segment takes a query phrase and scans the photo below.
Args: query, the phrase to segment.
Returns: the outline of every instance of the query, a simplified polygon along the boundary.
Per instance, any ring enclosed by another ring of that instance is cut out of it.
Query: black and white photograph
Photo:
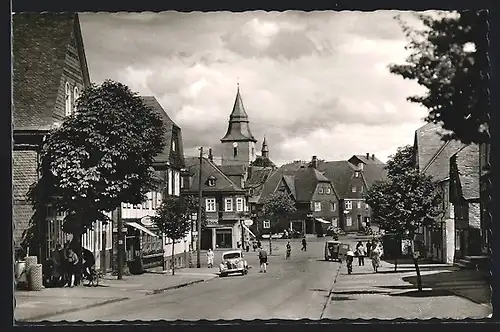
[[[485,319],[492,318],[491,283],[492,232],[490,103],[489,14],[488,10],[428,11],[377,10],[373,11],[180,11],[154,12],[12,12],[12,229],[14,285],[14,323],[54,322],[198,321],[309,320]]]

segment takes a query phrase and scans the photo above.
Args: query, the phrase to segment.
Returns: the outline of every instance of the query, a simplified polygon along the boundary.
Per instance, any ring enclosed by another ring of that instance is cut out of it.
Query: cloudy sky
[[[399,13],[394,11],[360,12],[260,12],[239,13],[224,12],[212,13],[85,13],[80,16],[88,64],[92,81],[99,83],[108,78],[122,82],[141,95],[154,95],[174,121],[182,128],[186,156],[195,156],[199,146],[213,147],[216,155],[220,140],[224,136],[234,101],[238,82],[253,134],[258,140],[257,147],[259,152],[263,136],[267,137],[271,159],[277,164],[299,159],[308,160],[315,154],[321,159],[332,160],[346,159],[355,154],[373,153],[383,161],[400,146],[413,143],[414,130],[422,125],[426,110],[405,100],[407,96],[424,92],[419,85],[389,73],[387,66],[392,63],[403,63],[407,54],[404,48],[407,42],[394,16]],[[411,13],[402,13],[403,19],[412,21]]]

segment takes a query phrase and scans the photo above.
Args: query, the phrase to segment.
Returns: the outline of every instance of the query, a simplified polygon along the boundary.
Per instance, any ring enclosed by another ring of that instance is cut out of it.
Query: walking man
[[[286,246],[286,259],[290,259],[291,253],[291,245],[289,241],[288,242]]]
[[[369,239],[366,244],[366,255],[367,257],[371,257],[371,252],[372,244]]]
[[[267,252],[264,250],[266,249],[260,249],[259,252],[260,271],[260,273],[267,273],[267,266],[268,262],[267,257]]]
[[[307,243],[305,235],[302,240],[302,246],[301,251],[307,251]]]

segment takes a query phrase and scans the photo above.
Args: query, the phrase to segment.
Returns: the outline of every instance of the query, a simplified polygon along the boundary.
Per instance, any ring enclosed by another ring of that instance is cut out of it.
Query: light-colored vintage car
[[[227,251],[222,253],[221,258],[221,263],[219,267],[220,278],[232,273],[240,273],[244,275],[248,273],[248,265],[246,261],[243,257],[243,252],[240,250],[233,250]]]

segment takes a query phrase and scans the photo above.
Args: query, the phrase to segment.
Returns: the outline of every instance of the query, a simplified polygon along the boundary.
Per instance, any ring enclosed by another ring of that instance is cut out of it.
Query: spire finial
[[[239,76],[237,79],[237,90],[239,91],[240,84],[239,81]]]

